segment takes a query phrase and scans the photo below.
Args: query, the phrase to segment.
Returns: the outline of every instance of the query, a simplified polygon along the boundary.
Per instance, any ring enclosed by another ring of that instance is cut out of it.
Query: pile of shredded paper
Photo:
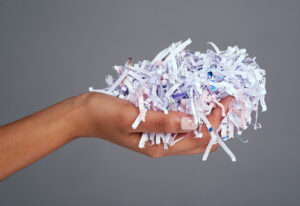
[[[145,120],[147,110],[162,111],[166,114],[170,111],[176,111],[193,114],[194,122],[199,125],[198,129],[194,130],[195,138],[202,138],[201,127],[204,123],[211,135],[211,138],[202,159],[206,160],[213,145],[217,143],[221,146],[233,161],[237,161],[234,155],[224,142],[230,138],[237,137],[252,123],[252,115],[254,118],[254,129],[262,127],[257,122],[259,102],[263,111],[267,110],[264,98],[266,93],[265,84],[265,71],[259,67],[254,58],[249,58],[246,49],[240,49],[236,46],[232,47],[228,47],[226,51],[220,51],[216,45],[210,42],[209,43],[215,51],[209,50],[205,53],[185,49],[191,42],[190,38],[184,42],[173,43],[169,47],[162,51],[151,61],[146,60],[133,64],[130,57],[124,66],[113,66],[119,75],[119,77],[114,83],[111,75],[107,76],[106,81],[109,86],[107,88],[98,90],[90,87],[88,91],[95,92],[100,92],[115,96],[129,101],[137,106],[140,112],[138,116],[131,126],[136,129],[140,122]],[[146,142],[150,140],[152,144],[158,144],[163,143],[166,150],[171,146],[184,137],[175,140],[176,134],[167,134],[143,133],[139,144],[139,148],[143,148]],[[224,117],[218,129],[214,131],[206,116],[211,113],[212,109],[218,106],[222,108],[222,112]],[[219,101],[229,95],[233,96],[236,99],[226,116],[223,105]]]

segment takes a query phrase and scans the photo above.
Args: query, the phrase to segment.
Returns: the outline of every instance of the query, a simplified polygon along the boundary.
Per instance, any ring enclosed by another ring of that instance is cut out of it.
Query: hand
[[[202,138],[194,138],[194,134],[192,131],[198,127],[193,123],[191,115],[178,112],[170,111],[167,115],[162,112],[147,111],[146,116],[146,121],[140,123],[135,131],[131,126],[139,113],[139,109],[129,102],[115,97],[100,93],[93,93],[81,95],[83,100],[83,109],[80,115],[76,135],[78,137],[84,136],[93,137],[101,137],[109,141],[132,150],[146,155],[153,158],[157,158],[170,155],[182,155],[199,154],[204,152],[210,139],[210,135],[206,127],[203,125],[201,129],[203,136]],[[145,148],[142,149],[137,146],[143,132],[168,133],[179,133],[175,139],[185,136],[184,138],[168,149],[163,149],[163,145],[154,145],[150,146],[150,142],[146,143]],[[215,131],[221,122],[222,118],[222,110],[219,106],[213,109],[211,114],[207,116],[207,117]],[[231,103],[234,99],[233,97],[229,96],[220,101],[224,106],[226,114]],[[213,146],[211,151],[215,151],[218,147],[218,144]]]
[[[170,112],[166,115],[161,112],[148,111],[146,115],[146,122],[141,122],[135,131],[131,126],[139,113],[138,109],[132,104],[121,99],[103,94],[97,93],[85,93],[76,97],[72,97],[33,114],[16,121],[0,127],[0,181],[12,174],[45,156],[66,144],[79,137],[100,137],[119,145],[154,158],[170,155],[182,155],[203,153],[210,139],[210,136],[205,126],[202,127],[203,138],[199,139],[194,138],[193,130],[198,127],[192,121],[191,115],[177,112]],[[166,151],[162,145],[156,145],[150,146],[148,142],[142,150],[138,145],[142,132],[169,133],[179,133],[178,137],[187,136]],[[208,117],[208,119],[212,125],[214,130],[216,130],[221,121],[221,108],[216,107]],[[232,97],[227,97],[221,101],[227,113]],[[219,145],[215,145],[212,149],[213,152]]]

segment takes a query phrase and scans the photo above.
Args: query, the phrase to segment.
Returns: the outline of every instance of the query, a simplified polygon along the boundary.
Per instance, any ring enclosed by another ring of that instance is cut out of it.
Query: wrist
[[[67,117],[70,127],[69,126],[70,135],[73,140],[78,138],[81,137],[89,136],[89,130],[90,121],[88,113],[88,102],[91,96],[91,92],[86,92],[71,98],[70,100],[70,104],[71,110],[70,115]]]

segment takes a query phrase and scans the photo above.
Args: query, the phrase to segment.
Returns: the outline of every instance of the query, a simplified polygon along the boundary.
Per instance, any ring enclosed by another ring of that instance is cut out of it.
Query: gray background
[[[191,49],[205,51],[208,47],[205,42],[214,41],[222,50],[229,45],[238,45],[248,50],[250,56],[257,56],[257,62],[267,71],[267,97],[268,111],[259,115],[259,121],[264,127],[259,130],[248,129],[242,136],[250,141],[245,145],[236,139],[227,142],[238,158],[237,163],[232,163],[222,149],[211,155],[207,162],[201,162],[201,155],[171,157],[151,159],[100,139],[80,139],[75,141],[0,183],[0,206],[36,205],[181,205],[299,205],[299,176],[300,170],[298,149],[300,141],[298,133],[299,101],[299,71],[300,1],[259,0],[251,1],[231,0],[187,1],[58,1],[13,1],[0,0],[0,124],[8,123],[69,97],[86,91],[90,85],[100,89],[106,86],[104,79],[107,74],[116,75],[111,66],[123,64],[130,55],[136,60],[152,59],[155,54],[173,42],[191,37],[193,41]]]

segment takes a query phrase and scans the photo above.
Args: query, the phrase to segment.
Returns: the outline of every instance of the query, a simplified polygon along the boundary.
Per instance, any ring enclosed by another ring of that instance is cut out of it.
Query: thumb
[[[141,122],[138,127],[133,131],[136,132],[145,132],[166,133],[186,133],[191,131],[197,128],[199,126],[198,125],[194,123],[192,115],[174,111],[169,111],[168,114],[164,114],[163,112],[159,111],[147,111],[146,115],[145,122]]]

